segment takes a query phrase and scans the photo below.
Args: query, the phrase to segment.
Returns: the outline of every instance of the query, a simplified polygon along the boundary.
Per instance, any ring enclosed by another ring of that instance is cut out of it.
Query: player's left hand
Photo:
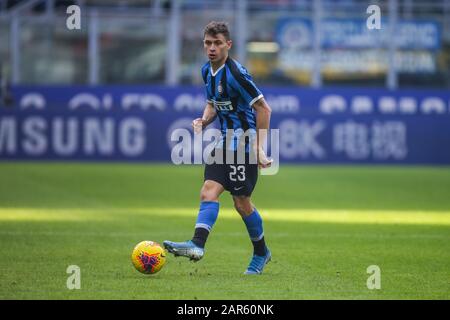
[[[259,148],[258,151],[258,164],[260,168],[268,168],[272,165],[273,161],[273,159],[268,158],[262,148]]]
[[[201,118],[197,118],[192,121],[192,125],[194,132],[194,133],[198,134],[199,133],[203,130],[203,119]]]

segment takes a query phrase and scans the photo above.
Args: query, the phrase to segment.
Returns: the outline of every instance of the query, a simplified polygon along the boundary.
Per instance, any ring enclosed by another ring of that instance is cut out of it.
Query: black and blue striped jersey
[[[253,139],[256,134],[256,117],[254,109],[252,107],[253,103],[263,97],[262,93],[256,86],[247,70],[241,64],[229,57],[224,64],[213,73],[210,62],[206,63],[202,68],[202,75],[206,88],[207,101],[213,105],[217,113],[220,123],[222,138],[218,146],[222,146],[227,145],[227,149],[236,151],[238,142],[240,137],[244,132],[248,132]],[[233,128],[233,138],[226,140],[227,132]],[[248,153],[248,143],[246,143],[246,150]]]

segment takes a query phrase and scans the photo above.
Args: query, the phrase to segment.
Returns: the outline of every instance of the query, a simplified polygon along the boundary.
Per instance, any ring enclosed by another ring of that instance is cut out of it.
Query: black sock
[[[254,248],[254,254],[260,256],[265,256],[266,254],[266,246],[265,241],[263,236],[262,239],[261,239],[257,241],[252,241]]]
[[[202,248],[206,247],[205,246],[205,244],[209,234],[209,232],[207,229],[203,228],[196,228],[195,231],[194,235],[192,239],[192,242],[196,245]]]

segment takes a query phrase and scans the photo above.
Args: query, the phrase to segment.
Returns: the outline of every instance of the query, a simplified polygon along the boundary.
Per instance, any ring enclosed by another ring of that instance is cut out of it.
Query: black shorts
[[[221,164],[215,163],[205,165],[204,180],[211,180],[219,183],[228,191],[233,195],[240,196],[250,196],[252,193],[256,185],[258,177],[258,165],[255,163],[250,163],[248,153],[246,154],[245,161],[240,164],[237,160],[237,152],[234,152],[234,156],[235,162],[229,164],[224,161]],[[212,156],[216,152],[213,149]]]

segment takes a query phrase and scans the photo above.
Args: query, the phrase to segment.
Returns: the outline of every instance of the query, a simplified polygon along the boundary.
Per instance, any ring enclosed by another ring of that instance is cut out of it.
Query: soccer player
[[[226,190],[231,193],[234,203],[234,207],[241,216],[247,228],[254,250],[252,258],[244,274],[261,274],[265,266],[271,259],[271,253],[265,243],[262,218],[251,201],[251,195],[257,182],[258,172],[258,167],[265,168],[270,166],[273,161],[266,157],[262,147],[266,141],[270,120],[271,110],[260,91],[245,68],[228,55],[232,45],[227,23],[212,21],[204,28],[204,49],[210,61],[202,67],[201,71],[206,87],[207,101],[202,118],[195,119],[192,124],[195,132],[200,132],[219,117],[221,129],[221,138],[209,158],[223,161],[206,162],[204,174],[204,183],[200,194],[201,201],[194,234],[192,240],[181,242],[163,241],[165,248],[176,256],[184,256],[196,261],[200,260],[204,255],[205,244],[219,213],[219,196]],[[234,157],[232,162],[227,158],[230,154]],[[238,162],[240,150],[244,153]]]

